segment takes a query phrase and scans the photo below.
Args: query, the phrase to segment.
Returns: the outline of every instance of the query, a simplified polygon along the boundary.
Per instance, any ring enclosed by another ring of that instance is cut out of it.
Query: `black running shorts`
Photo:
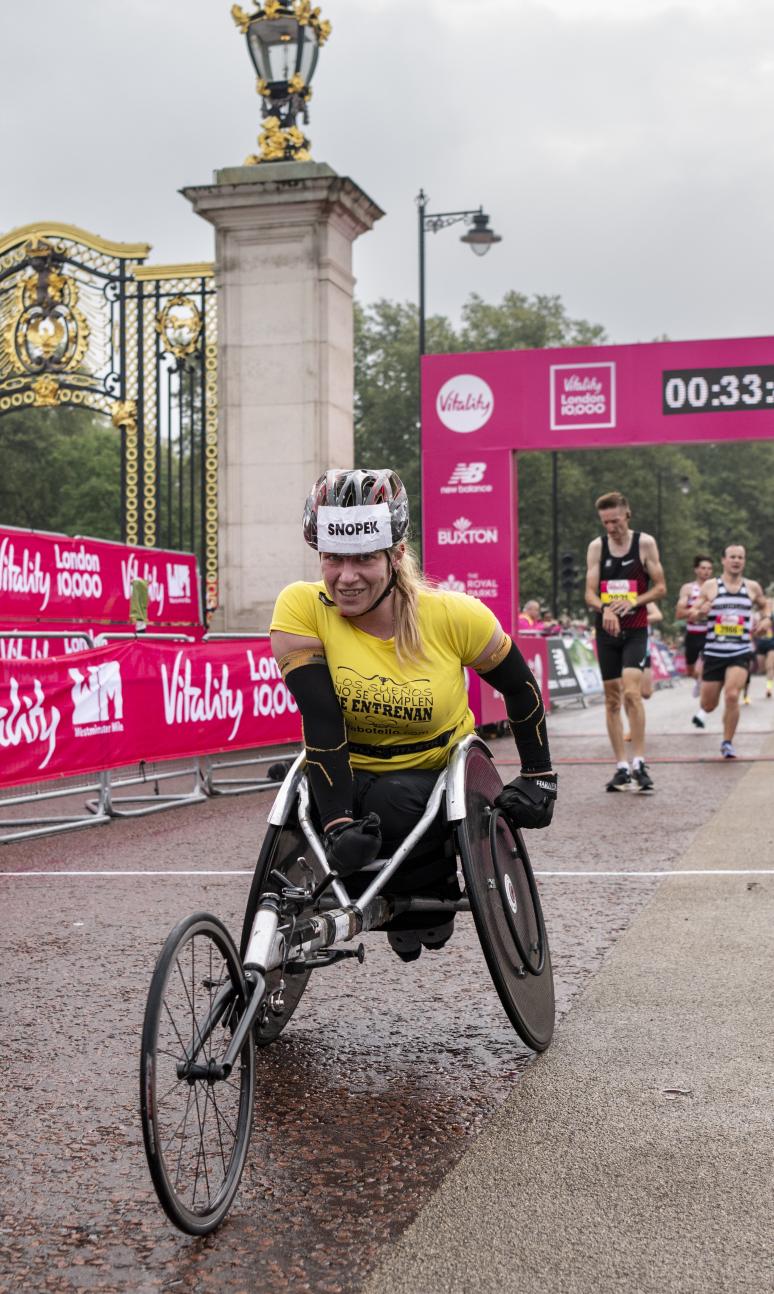
[[[755,658],[753,654],[729,658],[713,657],[705,654],[702,678],[702,682],[724,682],[727,668],[735,666],[745,669],[749,676]]]
[[[598,628],[596,634],[597,655],[602,679],[607,681],[621,678],[623,670],[631,668],[644,670],[650,663],[647,639],[648,632],[646,627],[622,631],[620,635],[614,636]]]
[[[691,665],[695,664],[702,652],[706,638],[706,633],[686,632],[684,638],[684,652],[686,665]]]
[[[768,637],[766,638],[761,638],[757,640],[756,649],[757,654],[765,656],[771,651],[774,651],[774,637]]]

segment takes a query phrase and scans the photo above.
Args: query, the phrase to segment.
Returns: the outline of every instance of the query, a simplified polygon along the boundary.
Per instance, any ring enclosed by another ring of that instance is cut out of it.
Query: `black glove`
[[[327,860],[331,868],[343,877],[352,874],[377,858],[382,844],[379,815],[371,812],[363,819],[340,823],[325,832],[323,841]]]
[[[494,801],[495,805],[505,813],[512,825],[517,828],[544,828],[551,822],[557,793],[557,775],[552,772],[533,777],[518,777],[506,785]]]

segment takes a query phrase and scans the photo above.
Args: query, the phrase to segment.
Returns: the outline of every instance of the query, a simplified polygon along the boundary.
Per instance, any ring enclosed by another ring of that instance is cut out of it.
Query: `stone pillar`
[[[305,493],[324,468],[353,464],[353,308],[352,243],[384,214],[352,180],[338,176],[328,165],[309,162],[282,162],[218,170],[213,185],[183,189],[196,212],[215,226],[219,348],[219,576],[221,609],[213,626],[228,631],[267,630],[276,593],[289,581],[319,577],[319,562],[301,538],[300,524]]]

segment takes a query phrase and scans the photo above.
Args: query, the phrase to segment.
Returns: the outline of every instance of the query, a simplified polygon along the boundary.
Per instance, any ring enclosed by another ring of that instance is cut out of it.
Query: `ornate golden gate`
[[[217,322],[213,267],[208,264],[153,266],[145,264],[150,247],[110,242],[73,226],[40,223],[19,227],[0,239],[0,415],[29,408],[84,407],[109,415],[121,438],[121,530],[126,543],[191,550],[199,557],[205,605],[212,610],[217,604],[218,557]]]

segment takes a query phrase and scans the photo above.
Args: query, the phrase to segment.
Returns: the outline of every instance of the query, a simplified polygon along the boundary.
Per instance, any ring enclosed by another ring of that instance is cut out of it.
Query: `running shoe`
[[[654,784],[647,770],[644,762],[632,770],[631,778],[640,792],[649,792],[654,790]]]
[[[704,720],[697,715],[694,715],[691,721],[694,726],[698,728],[703,730],[706,726]]]
[[[607,792],[616,792],[623,791],[629,788],[631,784],[631,776],[628,769],[617,768],[615,773],[611,780],[607,783],[606,788]]]
[[[734,759],[738,757],[731,742],[725,739],[721,744],[721,754],[724,759]]]

